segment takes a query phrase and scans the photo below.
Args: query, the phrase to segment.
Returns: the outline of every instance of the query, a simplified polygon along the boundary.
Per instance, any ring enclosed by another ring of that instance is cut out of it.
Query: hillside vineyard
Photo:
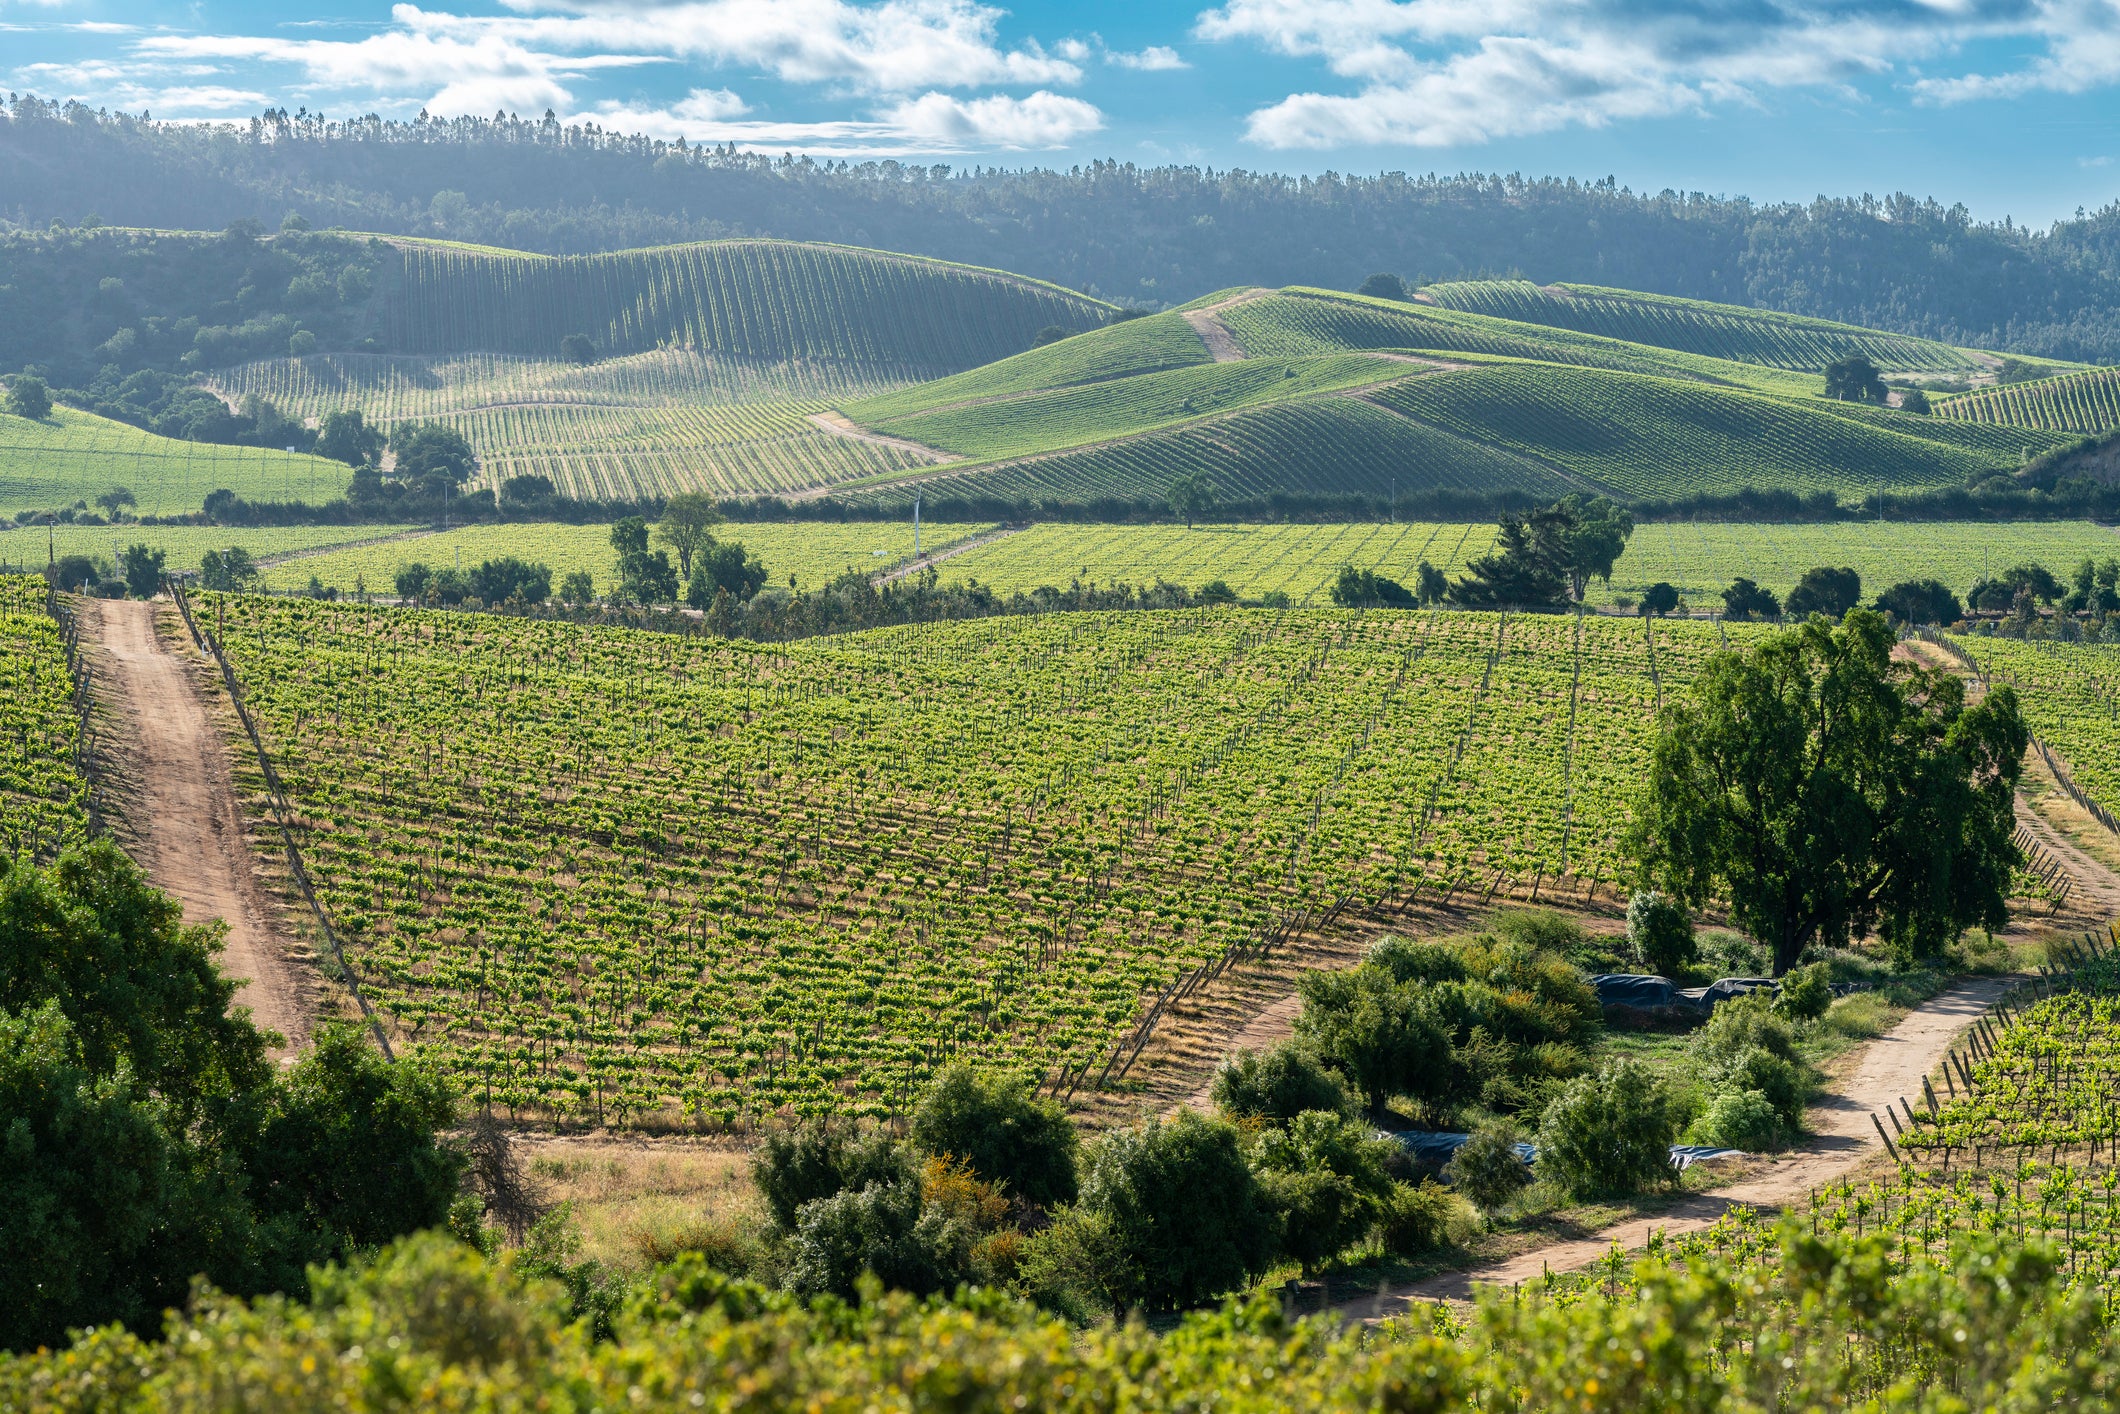
[[[362,987],[385,1018],[481,1099],[527,1116],[736,1125],[782,1108],[900,1113],[927,1073],[956,1054],[1012,1065],[1060,1085],[1106,1065],[1148,998],[1187,972],[1338,904],[1361,913],[1422,896],[1584,893],[1618,877],[1616,841],[1658,700],[1724,638],[1716,625],[1496,615],[1238,611],[1059,615],[889,630],[772,648],[504,618],[234,597],[207,602],[302,823],[302,845]]]

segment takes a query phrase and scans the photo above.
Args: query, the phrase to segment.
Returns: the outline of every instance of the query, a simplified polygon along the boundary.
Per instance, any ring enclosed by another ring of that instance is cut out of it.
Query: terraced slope
[[[1420,294],[1444,307],[1719,358],[1798,371],[1818,372],[1837,358],[1859,352],[1888,369],[1973,372],[1989,366],[1969,352],[1935,341],[1778,312],[1584,285],[1541,286],[1522,280],[1444,282],[1424,288]]]
[[[2056,378],[1985,389],[1936,402],[1934,415],[1943,419],[2000,426],[2027,427],[2092,435],[2120,427],[2120,369],[2097,369]]]
[[[0,516],[23,510],[59,510],[121,487],[133,492],[140,515],[195,513],[209,493],[225,487],[250,500],[323,502],[341,496],[352,475],[345,464],[276,450],[205,444],[159,437],[125,424],[61,407],[39,422],[0,413]]]
[[[405,353],[505,352],[555,358],[566,335],[585,333],[607,354],[627,354],[672,346],[762,362],[827,360],[884,369],[915,365],[933,376],[988,363],[1028,348],[1047,325],[1081,331],[1104,323],[1111,307],[1053,285],[997,271],[855,248],[776,241],[727,241],[561,258],[418,242],[402,243],[398,267],[378,292],[377,322],[386,347]]]

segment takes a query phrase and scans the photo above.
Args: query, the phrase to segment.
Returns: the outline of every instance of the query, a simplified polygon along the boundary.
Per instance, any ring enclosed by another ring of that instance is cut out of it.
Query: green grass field
[[[1194,590],[1221,578],[1245,598],[1279,590],[1299,605],[1321,605],[1341,564],[1373,569],[1408,584],[1423,558],[1450,573],[1492,546],[1492,524],[1415,524],[1300,525],[1104,526],[1041,524],[954,557],[938,567],[945,582],[979,581],[1005,593],[1074,580],[1146,584],[1162,578]],[[1740,575],[1784,595],[1807,569],[1822,566],[1857,568],[1870,595],[1903,579],[1937,578],[1962,595],[1983,574],[2034,561],[2063,576],[2083,558],[2120,555],[2120,532],[2084,521],[2018,524],[1851,522],[1817,525],[1682,523],[1650,523],[1638,527],[1609,585],[1592,584],[1588,600],[1601,607],[1636,597],[1658,580],[1674,584],[1696,609],[1719,609],[1719,592]]]
[[[196,512],[211,492],[225,487],[250,500],[323,502],[341,497],[352,475],[346,465],[321,458],[272,450],[197,443],[158,437],[125,424],[60,407],[40,422],[0,413],[0,517],[22,510],[58,510],[121,487],[135,494],[138,515],[166,515]]]
[[[859,416],[879,420],[915,414],[953,403],[1070,386],[1206,363],[1212,358],[1198,333],[1174,311],[1106,326],[943,379],[859,402]]]
[[[607,525],[503,524],[417,534],[393,541],[291,559],[266,570],[266,586],[274,590],[299,591],[315,577],[325,586],[351,593],[360,582],[371,592],[389,595],[396,570],[415,561],[433,568],[472,568],[484,560],[509,555],[549,566],[555,581],[574,571],[587,571],[601,591],[612,580],[615,558]],[[768,570],[768,585],[786,586],[792,574],[800,588],[814,589],[848,571],[883,572],[912,555],[913,533],[909,522],[788,522],[729,524],[719,529],[718,538],[741,542]],[[922,552],[933,552],[993,528],[991,523],[953,524],[924,525],[921,535]]]

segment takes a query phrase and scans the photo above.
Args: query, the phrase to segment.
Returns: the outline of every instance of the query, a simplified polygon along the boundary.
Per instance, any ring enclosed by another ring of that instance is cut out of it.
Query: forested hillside
[[[844,242],[1015,270],[1112,299],[1174,304],[1240,281],[1349,288],[1379,269],[1422,283],[1495,272],[1755,305],[1979,346],[2077,359],[2120,358],[2120,206],[2041,230],[1972,221],[1964,208],[1902,195],[1772,205],[1699,193],[1634,193],[1606,182],[1493,175],[1310,177],[1104,163],[1063,173],[777,160],[534,121],[324,122],[269,113],[244,128],[166,127],[20,98],[0,126],[0,218],[40,230],[54,220],[215,230],[240,217],[275,225],[292,209],[314,223],[574,254],[737,235]]]

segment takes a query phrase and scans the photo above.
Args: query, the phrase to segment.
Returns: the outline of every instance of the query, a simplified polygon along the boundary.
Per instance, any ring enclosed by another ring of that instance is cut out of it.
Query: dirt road
[[[284,1037],[290,1051],[307,1044],[309,980],[254,874],[224,744],[186,662],[158,638],[153,604],[102,600],[84,603],[83,628],[94,632],[100,651],[98,697],[115,718],[116,796],[121,834],[130,852],[159,886],[179,898],[187,924],[221,918],[229,924],[221,968],[241,982],[235,1002],[250,1009],[257,1024]]]
[[[1977,978],[1950,989],[1903,1019],[1892,1031],[1868,1045],[1850,1073],[1815,1104],[1807,1117],[1813,1137],[1803,1148],[1778,1157],[1767,1170],[1715,1191],[1685,1198],[1652,1219],[1630,1219],[1585,1238],[1551,1244],[1469,1271],[1447,1273],[1345,1304],[1341,1309],[1355,1318],[1401,1314],[1409,1302],[1470,1299],[1476,1285],[1510,1285],[1535,1279],[1547,1270],[1570,1271],[1590,1264],[1618,1244],[1631,1251],[1642,1247],[1653,1232],[1676,1235],[1705,1228],[1735,1204],[1772,1210],[1806,1198],[1812,1189],[1841,1175],[1880,1145],[1870,1115],[1901,1096],[1919,1097],[1922,1078],[1934,1071],[1955,1039],[2007,989],[2013,978]]]

